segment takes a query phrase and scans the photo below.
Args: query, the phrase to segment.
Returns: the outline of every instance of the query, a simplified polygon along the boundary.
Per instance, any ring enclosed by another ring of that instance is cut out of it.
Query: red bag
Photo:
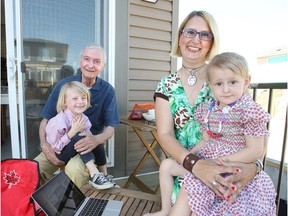
[[[144,119],[144,116],[143,118],[142,113],[144,113],[148,112],[149,109],[155,109],[155,105],[150,103],[146,104],[135,104],[131,113],[128,118],[129,119]]]
[[[31,198],[32,193],[35,191],[39,184],[40,179],[39,170],[39,165],[37,161],[26,159],[9,159],[1,161],[1,215],[6,216],[31,216],[36,215],[36,209],[34,209],[34,204]],[[42,211],[42,215],[44,214]]]

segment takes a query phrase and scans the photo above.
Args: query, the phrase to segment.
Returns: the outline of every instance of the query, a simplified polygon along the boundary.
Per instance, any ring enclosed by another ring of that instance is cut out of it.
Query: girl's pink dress
[[[253,180],[242,189],[236,201],[230,206],[226,200],[220,198],[211,190],[191,173],[187,173],[184,177],[184,187],[188,195],[188,200],[190,208],[196,215],[203,216],[209,216],[213,215],[218,216],[235,215],[240,216],[262,216],[267,215],[271,216],[276,215],[276,207],[275,203],[276,197],[275,189],[272,181],[268,175],[262,170],[257,179]],[[199,151],[199,157],[206,159],[216,158],[234,153],[246,147],[244,135],[255,137],[270,135],[265,125],[270,120],[270,115],[261,108],[261,106],[255,103],[249,94],[244,94],[231,108],[228,114],[226,114],[222,124],[221,137],[212,139]],[[222,109],[216,103],[209,116],[209,127],[212,132],[217,133],[219,126],[219,121],[222,115],[223,119]],[[204,121],[210,105],[209,103],[202,103],[197,108],[195,112],[195,120],[201,122],[202,126],[202,131],[207,131],[207,126]]]

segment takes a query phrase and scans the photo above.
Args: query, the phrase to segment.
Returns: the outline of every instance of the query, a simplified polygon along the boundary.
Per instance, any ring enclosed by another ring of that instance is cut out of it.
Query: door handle
[[[15,79],[16,71],[16,65],[14,60],[10,57],[8,60],[7,65],[8,63],[7,67],[8,65],[7,70],[8,68],[8,75],[10,79],[11,80]]]

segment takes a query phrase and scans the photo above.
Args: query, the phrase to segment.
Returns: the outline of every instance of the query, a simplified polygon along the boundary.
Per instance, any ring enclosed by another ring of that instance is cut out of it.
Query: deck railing
[[[284,127],[282,128],[277,128],[277,130],[283,130],[284,132],[282,145],[281,158],[279,164],[279,171],[277,189],[277,195],[276,199],[277,209],[277,214],[279,210],[280,200],[281,185],[283,178],[283,172],[285,167],[287,173],[287,164],[285,164],[285,155],[287,143],[287,90],[287,83],[255,83],[250,85],[253,92],[253,98],[257,103],[258,101],[259,92],[263,93],[263,90],[267,90],[265,94],[262,94],[261,100],[263,101],[263,95],[267,96],[266,100],[266,102],[268,98],[268,105],[267,110],[271,115],[271,111],[278,105],[274,103],[276,102],[275,97],[279,96],[280,95],[275,95],[275,91],[283,91],[284,95],[285,105],[286,103],[285,114],[284,113],[285,120]],[[265,167],[265,163],[268,158],[267,157],[264,161],[264,165]],[[268,129],[270,129],[270,125],[268,122]],[[273,119],[273,114],[272,117]]]

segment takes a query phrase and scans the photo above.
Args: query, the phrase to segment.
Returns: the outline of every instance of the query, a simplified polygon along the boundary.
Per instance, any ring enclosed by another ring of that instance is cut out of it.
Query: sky
[[[251,70],[256,66],[256,57],[262,53],[280,46],[288,45],[288,0],[216,0],[179,0],[179,24],[192,10],[204,10],[213,15],[218,25],[220,37],[220,52],[231,51],[236,52],[244,56],[248,61]]]

